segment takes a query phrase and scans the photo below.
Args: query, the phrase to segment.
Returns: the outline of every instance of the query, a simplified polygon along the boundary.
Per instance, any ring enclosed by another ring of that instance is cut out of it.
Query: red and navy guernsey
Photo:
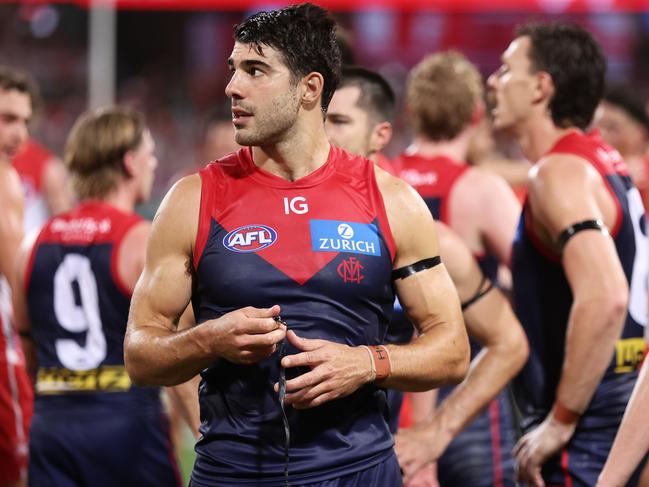
[[[588,135],[575,131],[563,136],[548,153],[575,155],[589,162],[600,174],[617,207],[617,219],[610,232],[630,288],[629,309],[622,334],[607,370],[579,424],[580,428],[597,428],[614,427],[619,424],[637,376],[637,369],[644,355],[645,345],[643,334],[647,319],[647,277],[649,270],[649,244],[647,240],[643,205],[639,192],[633,185],[621,156],[595,134]],[[517,401],[522,411],[524,430],[532,427],[544,419],[552,407],[563,365],[566,331],[573,299],[571,290],[560,261],[560,256],[541,242],[532,229],[530,216],[534,210],[527,199],[524,206],[513,248],[512,272],[515,310],[528,336],[530,345],[530,358],[514,383]]]
[[[199,172],[202,185],[199,225],[194,260],[197,282],[192,301],[198,324],[246,306],[265,307],[280,304],[282,318],[299,337],[324,339],[352,346],[383,343],[395,299],[391,279],[395,249],[372,162],[332,146],[326,164],[293,183],[258,168],[253,161],[250,147],[211,163]],[[277,393],[272,389],[279,376],[278,353],[254,365],[237,365],[220,358],[201,373],[200,398],[203,437],[196,446],[197,458],[191,480],[198,486],[239,484],[262,485],[282,483],[285,468],[284,431]],[[349,396],[306,410],[287,409],[291,434],[289,471],[292,483],[318,482],[363,470],[393,455],[393,441],[385,419],[385,392],[369,384]],[[305,370],[287,369],[287,379],[300,374]]]

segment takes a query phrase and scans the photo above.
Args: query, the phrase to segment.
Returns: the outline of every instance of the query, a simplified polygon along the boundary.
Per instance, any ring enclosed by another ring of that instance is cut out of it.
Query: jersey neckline
[[[251,147],[245,147],[239,150],[239,156],[241,160],[250,172],[250,177],[255,180],[267,186],[283,189],[301,189],[315,186],[325,180],[333,174],[335,170],[335,160],[339,152],[331,143],[326,162],[307,175],[300,178],[294,181],[289,181],[277,175],[260,168],[254,163]]]

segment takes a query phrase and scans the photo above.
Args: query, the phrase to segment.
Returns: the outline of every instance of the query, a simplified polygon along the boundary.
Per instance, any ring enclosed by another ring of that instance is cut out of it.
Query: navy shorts
[[[452,441],[437,463],[438,471],[437,475],[440,485],[444,487],[515,487],[515,463],[511,452],[515,444],[516,432],[512,411],[512,406],[506,390],[503,391]]]
[[[577,430],[565,449],[545,463],[542,469],[543,478],[548,486],[584,487],[591,487],[596,485],[598,477],[605,463],[615,437],[617,427],[609,427],[591,430]],[[633,487],[637,485],[640,473],[646,461],[646,457],[627,483],[627,487]]]
[[[51,486],[62,487],[90,486],[95,487],[178,487],[182,485],[173,450],[170,441],[167,417],[160,412],[127,414],[116,411],[112,414],[94,415],[87,412],[78,414],[63,413],[37,414],[33,417],[29,441],[29,485],[35,487]]]

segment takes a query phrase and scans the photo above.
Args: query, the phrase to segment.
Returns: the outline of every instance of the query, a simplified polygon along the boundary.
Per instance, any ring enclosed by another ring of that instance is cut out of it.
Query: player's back
[[[37,413],[51,413],[77,410],[81,413],[108,411],[139,411],[160,407],[158,389],[133,387],[124,367],[123,344],[130,301],[130,291],[121,281],[117,269],[119,246],[126,233],[141,221],[140,217],[98,201],[83,203],[71,211],[49,220],[39,234],[31,253],[25,276],[25,288],[38,366],[35,407]]]
[[[580,423],[582,427],[602,428],[615,426],[620,421],[637,375],[636,370],[644,354],[645,346],[642,332],[647,321],[646,281],[649,270],[649,245],[644,228],[644,211],[639,192],[633,185],[621,157],[614,149],[602,142],[596,134],[588,136],[577,132],[571,132],[558,141],[548,154],[566,154],[575,155],[590,163],[600,174],[618,209],[616,222],[610,230],[621,263],[629,284],[629,310],[621,337],[617,342],[615,354]],[[565,346],[566,329],[572,304],[572,293],[561,264],[560,257],[555,250],[544,245],[532,230],[531,217],[532,209],[528,200],[525,205],[514,244],[513,255],[514,301],[516,312],[530,340],[530,359],[515,382],[522,413],[528,418],[524,426],[536,423],[546,416],[552,405],[561,370]]]

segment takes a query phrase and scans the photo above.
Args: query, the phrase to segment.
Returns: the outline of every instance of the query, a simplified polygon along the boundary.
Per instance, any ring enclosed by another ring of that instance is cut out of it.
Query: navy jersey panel
[[[292,183],[255,168],[248,148],[210,165],[201,172],[202,190],[196,269],[197,285],[192,300],[198,324],[244,306],[268,307],[279,303],[283,319],[298,336],[324,339],[353,346],[384,343],[394,300],[391,275],[394,246],[371,162],[332,147],[328,162],[315,172]],[[196,446],[197,458],[192,477],[198,486],[231,482],[276,483],[283,479],[285,464],[283,423],[277,395],[272,388],[279,376],[279,359],[276,354],[254,365],[236,365],[222,358],[203,371],[200,392],[203,439]],[[392,455],[392,439],[385,418],[385,391],[368,385],[349,396],[308,410],[287,409],[291,433],[290,464],[291,481],[298,483],[318,482],[346,475],[380,462]],[[305,371],[287,369],[287,379]],[[288,353],[298,353],[289,347]]]
[[[159,389],[133,387],[124,369],[123,348],[130,298],[117,281],[113,270],[115,246],[126,231],[142,220],[137,215],[122,212],[106,204],[92,202],[83,204],[76,209],[50,220],[41,232],[32,251],[26,277],[26,297],[39,369],[36,384],[35,410],[38,415],[63,410],[70,412],[91,407],[110,413],[117,407],[127,409],[159,408]]]
[[[622,333],[605,374],[580,422],[582,429],[616,427],[620,421],[637,376],[637,369],[642,359],[645,348],[643,337],[646,314],[647,244],[642,205],[639,194],[633,185],[619,154],[595,137],[572,132],[560,140],[550,153],[563,153],[576,155],[590,162],[603,178],[618,206],[617,224],[611,231],[619,258],[630,286],[629,310]],[[558,256],[553,249],[547,249],[535,236],[529,223],[530,207],[526,202],[520,221],[513,248],[514,303],[516,312],[527,334],[530,345],[530,358],[515,382],[516,397],[523,416],[523,427],[527,429],[539,423],[547,415],[554,401],[564,356],[566,328],[572,303],[572,294]]]

